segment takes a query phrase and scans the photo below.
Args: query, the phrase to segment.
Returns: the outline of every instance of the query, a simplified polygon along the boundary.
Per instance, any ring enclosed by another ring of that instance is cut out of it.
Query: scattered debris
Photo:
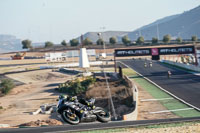
[[[56,112],[57,106],[56,104],[45,104],[41,106],[39,106],[41,107],[34,112],[31,112],[32,115],[36,115],[40,113],[45,114],[50,114],[54,112]]]
[[[20,124],[19,127],[31,127],[46,126],[61,125],[63,125],[62,122],[55,119],[51,119],[47,120],[42,120],[32,121],[28,123]]]

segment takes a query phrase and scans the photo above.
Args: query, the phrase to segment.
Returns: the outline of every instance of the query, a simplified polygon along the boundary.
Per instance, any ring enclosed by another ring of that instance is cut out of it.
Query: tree
[[[92,42],[88,37],[84,40],[83,41],[83,45],[91,45],[92,43]]]
[[[157,44],[158,42],[158,38],[154,37],[152,39],[152,44]]]
[[[103,45],[104,43],[103,39],[101,38],[99,39],[98,39],[96,43],[98,44],[96,45]]]
[[[0,84],[0,90],[3,94],[7,94],[9,91],[15,87],[15,85],[12,80],[8,79],[3,79]]]
[[[70,45],[73,46],[77,46],[79,43],[80,42],[76,39],[72,39],[71,41],[70,39]]]
[[[182,39],[183,38],[179,37],[176,39],[177,43],[182,43]]]
[[[144,38],[145,37],[142,36],[138,37],[138,38],[136,42],[138,44],[143,44],[144,42]]]
[[[23,46],[21,47],[24,49],[28,49],[32,48],[31,42],[32,43],[30,40],[26,39],[27,40],[23,40],[22,43]]]
[[[52,47],[54,44],[52,42],[48,41],[46,42],[45,43],[45,48],[50,47]]]
[[[191,38],[192,41],[195,42],[198,40],[197,36],[195,35],[194,34]]]
[[[62,44],[60,45],[67,46],[67,44],[65,40],[64,40],[60,43]]]
[[[165,43],[169,43],[171,40],[171,36],[168,34],[164,36],[163,39],[164,44]]]
[[[126,45],[131,43],[130,38],[129,40],[128,36],[124,36],[123,38],[122,36],[122,42]]]
[[[112,44],[116,44],[117,40],[116,37],[111,37],[109,40],[110,43]]]

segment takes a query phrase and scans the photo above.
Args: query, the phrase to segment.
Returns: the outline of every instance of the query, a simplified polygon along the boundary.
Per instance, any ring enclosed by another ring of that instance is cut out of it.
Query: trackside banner
[[[151,49],[149,48],[147,49],[121,49],[115,50],[115,55],[116,57],[131,56],[142,56],[151,55]]]
[[[171,47],[161,48],[157,49],[159,50],[159,55],[165,55],[180,54],[191,54],[195,53],[195,49],[194,46],[186,46],[182,47]]]
[[[153,48],[137,49],[115,49],[115,55],[116,57],[133,56],[143,56],[160,55],[165,55],[182,54],[193,54],[195,53],[195,49],[194,46],[183,46],[181,47],[167,47],[157,48]]]

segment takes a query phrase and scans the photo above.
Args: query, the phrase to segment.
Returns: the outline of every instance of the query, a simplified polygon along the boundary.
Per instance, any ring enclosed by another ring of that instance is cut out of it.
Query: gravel
[[[117,133],[200,133],[200,123],[194,123],[194,124],[182,126],[174,127],[158,128],[130,128],[123,131]]]

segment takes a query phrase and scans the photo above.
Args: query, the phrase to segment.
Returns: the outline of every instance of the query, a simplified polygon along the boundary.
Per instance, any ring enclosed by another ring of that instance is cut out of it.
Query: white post
[[[79,63],[79,67],[82,68],[89,68],[90,67],[88,57],[86,50],[86,48],[81,48],[80,50]]]

